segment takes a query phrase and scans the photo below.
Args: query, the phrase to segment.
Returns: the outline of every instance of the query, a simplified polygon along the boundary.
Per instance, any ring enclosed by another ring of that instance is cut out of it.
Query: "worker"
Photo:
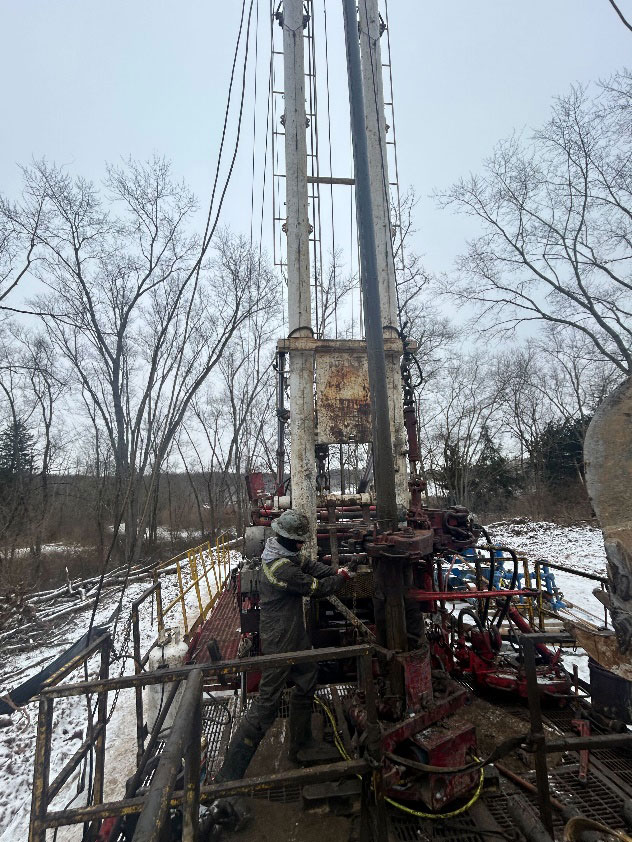
[[[263,655],[311,649],[311,643],[304,624],[303,597],[320,598],[336,593],[354,573],[343,566],[335,573],[329,565],[300,558],[299,553],[309,534],[309,521],[305,515],[290,508],[271,523],[275,535],[267,540],[262,556],[262,574],[259,587],[260,603],[260,638]],[[259,744],[276,717],[281,696],[289,678],[294,684],[290,699],[289,722],[289,758],[294,762],[314,762],[325,745],[318,746],[313,740],[311,726],[313,699],[317,681],[318,664],[312,662],[279,667],[263,671],[258,694],[243,717],[231,741],[222,766],[214,780],[220,782],[242,778]]]

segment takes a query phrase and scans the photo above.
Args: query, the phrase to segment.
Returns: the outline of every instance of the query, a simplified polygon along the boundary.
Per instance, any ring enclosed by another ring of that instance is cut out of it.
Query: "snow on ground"
[[[601,530],[588,524],[576,526],[562,527],[546,522],[526,522],[519,520],[490,524],[487,528],[495,543],[503,543],[517,550],[531,561],[543,559],[599,576],[606,576],[606,558]],[[552,570],[555,576],[556,584],[564,595],[564,601],[570,604],[577,611],[598,624],[603,623],[603,608],[593,595],[593,589],[600,586],[598,582],[562,571]]]
[[[68,545],[58,542],[57,543],[43,544],[40,549],[43,555],[67,554],[76,555],[85,552],[87,548],[76,544],[70,544]],[[17,548],[14,553],[15,557],[18,558],[29,555],[32,551],[31,547],[25,547],[21,548]]]
[[[23,842],[28,836],[38,705],[34,701],[12,715],[10,725],[0,730],[0,842]],[[107,729],[105,799],[110,800],[123,797],[125,781],[135,768],[136,741],[134,691],[124,691],[119,696]],[[59,621],[64,637],[52,647],[25,644],[23,653],[3,656],[0,665],[0,696],[23,683],[71,645],[87,631],[92,611],[88,610]],[[56,700],[54,707],[54,727],[50,768],[50,781],[55,777],[85,739],[87,712],[85,697]],[[132,603],[152,584],[150,580],[130,584],[124,593],[122,607],[114,633],[114,651],[128,656],[110,665],[110,677],[133,673],[131,636],[128,624]],[[85,805],[85,790],[78,791],[82,775],[75,773],[51,805],[52,810]],[[155,612],[150,598],[140,609],[141,652],[145,653],[156,638]],[[173,573],[161,575],[163,608],[167,607],[179,593],[177,575]],[[95,625],[106,625],[118,601],[116,593],[96,612]],[[191,624],[199,613],[196,591],[193,587],[185,596],[188,619]],[[81,839],[81,825],[72,829],[61,829],[56,837],[59,842]],[[178,602],[165,620],[167,626],[182,628],[182,611]],[[205,605],[215,591],[214,576],[209,574],[210,589],[201,581],[201,599]],[[64,683],[85,680],[82,668],[66,679]],[[89,663],[90,677],[97,677],[98,655]],[[182,570],[185,589],[192,579],[184,564]],[[241,559],[239,553],[231,552],[231,568]],[[114,694],[108,694],[108,712],[113,710]]]
[[[606,577],[606,558],[601,529],[588,524],[564,527],[548,522],[534,522],[517,518],[511,521],[502,521],[490,524],[487,528],[494,542],[506,545],[517,550],[531,561],[543,559],[581,571]],[[593,591],[600,583],[563,571],[553,570],[556,586],[560,590],[569,611],[562,614],[586,620],[597,626],[602,626],[604,622],[604,609],[594,596]],[[564,661],[568,669],[572,669],[573,663],[577,663],[580,679],[590,681],[587,655],[579,649],[574,653],[565,654]]]

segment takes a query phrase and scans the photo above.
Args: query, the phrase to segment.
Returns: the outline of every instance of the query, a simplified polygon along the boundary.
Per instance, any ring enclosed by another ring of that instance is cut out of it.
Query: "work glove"
[[[337,572],[340,575],[346,580],[349,580],[356,576],[356,572],[352,570],[348,567],[340,567]]]

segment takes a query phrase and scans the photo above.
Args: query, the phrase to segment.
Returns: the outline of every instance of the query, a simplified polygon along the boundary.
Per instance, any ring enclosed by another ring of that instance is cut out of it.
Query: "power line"
[[[621,11],[618,7],[614,0],[609,0],[610,4],[614,9],[625,26],[632,32],[632,26],[626,19]]]

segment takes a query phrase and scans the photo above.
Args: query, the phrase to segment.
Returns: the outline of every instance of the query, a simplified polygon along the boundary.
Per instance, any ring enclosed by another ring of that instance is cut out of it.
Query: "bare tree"
[[[615,1],[616,0],[609,0],[610,5],[612,6],[618,16],[625,27],[632,31],[632,24],[628,21]]]
[[[359,288],[359,278],[357,274],[352,275],[346,272],[342,260],[342,250],[337,249],[330,254],[324,278],[318,280],[317,308],[315,312],[316,338],[324,338],[331,334],[333,329],[335,334],[345,329],[342,324],[338,324],[339,312],[346,297],[352,290]]]
[[[399,205],[392,205],[391,212],[393,223],[393,249],[395,265],[399,322],[405,334],[416,342],[418,347],[417,356],[423,369],[425,381],[431,380],[439,371],[446,355],[456,336],[456,328],[436,304],[436,284],[433,278],[425,269],[422,258],[414,247],[415,221],[415,211],[420,199],[411,187],[404,194]]]
[[[53,347],[46,337],[37,332],[15,329],[14,335],[21,348],[20,363],[24,380],[24,390],[28,392],[33,406],[33,418],[36,434],[39,487],[37,498],[33,505],[30,544],[32,554],[39,560],[41,556],[43,538],[52,504],[51,477],[53,466],[59,468],[59,458],[64,449],[61,440],[61,428],[55,429],[53,421],[61,399],[67,391],[67,376],[58,364]]]
[[[480,353],[467,356],[453,357],[444,364],[443,376],[423,392],[420,417],[422,455],[427,474],[433,485],[434,492],[440,496],[446,496],[451,504],[456,503],[470,507],[475,501],[474,494],[477,484],[477,478],[486,450],[492,442],[500,442],[504,431],[504,418],[503,407],[505,383],[494,377],[495,361]]]
[[[188,440],[188,450],[195,454],[190,466],[185,462],[187,473],[195,490],[192,466],[204,476],[209,497],[208,504],[217,524],[218,494],[223,506],[229,504],[234,508],[238,535],[242,532],[246,522],[246,502],[243,475],[265,461],[265,447],[269,424],[274,416],[274,379],[272,365],[274,358],[274,339],[280,324],[280,301],[272,291],[267,312],[256,314],[234,334],[218,367],[217,376],[208,381],[206,393],[193,403],[193,413],[181,436]],[[197,437],[197,429],[201,432],[206,445],[203,449],[211,456],[206,462],[201,457],[202,447],[194,442]],[[201,503],[196,494],[196,504],[200,511]]]
[[[0,342],[0,391],[4,397],[5,413],[0,414],[4,432],[12,429],[16,434],[15,447],[20,450],[19,436],[29,440],[28,470],[16,471],[10,483],[10,495],[4,501],[3,516],[0,520],[0,533],[5,538],[5,554],[10,556],[18,545],[28,545],[31,554],[36,560],[35,576],[39,573],[38,567],[52,502],[51,475],[53,466],[59,467],[59,456],[63,449],[53,427],[54,416],[66,387],[64,376],[45,337],[32,330],[26,330],[18,325],[6,322]]]
[[[7,304],[3,303],[15,289],[23,278],[27,277],[39,258],[39,229],[43,220],[45,200],[41,195],[32,194],[26,185],[20,204],[13,203],[4,197],[0,197],[0,310],[13,310]]]
[[[167,162],[157,158],[145,164],[131,162],[107,169],[107,203],[94,185],[41,161],[24,171],[28,195],[41,198],[43,209],[36,233],[40,257],[31,271],[48,290],[33,302],[44,321],[51,341],[72,369],[75,383],[94,408],[95,415],[110,444],[116,471],[119,507],[125,528],[125,558],[132,563],[139,557],[153,487],[191,401],[221,358],[233,334],[257,311],[266,309],[269,280],[245,240],[225,231],[218,234],[203,260],[199,242],[187,232],[196,201],[184,185],[173,182]],[[26,226],[32,217],[27,208],[16,207],[16,215]]]
[[[513,329],[518,323],[536,320],[566,327],[592,343],[596,353],[627,375],[632,372],[632,241],[629,234],[632,215],[632,181],[629,163],[632,143],[629,127],[632,98],[632,73],[623,71],[601,86],[595,96],[579,86],[556,101],[548,124],[534,134],[530,144],[515,136],[499,144],[481,174],[461,180],[439,197],[440,203],[476,217],[482,223],[483,233],[474,239],[458,263],[459,278],[449,283],[449,292],[463,303],[477,303],[492,330]]]

